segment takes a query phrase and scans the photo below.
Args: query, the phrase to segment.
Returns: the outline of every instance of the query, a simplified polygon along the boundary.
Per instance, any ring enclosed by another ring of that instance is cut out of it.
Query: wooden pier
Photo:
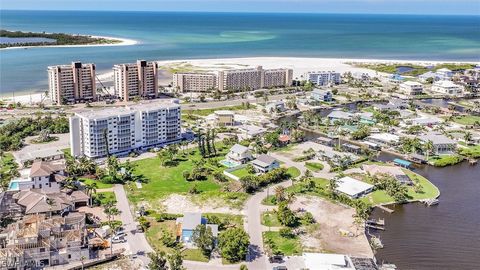
[[[390,214],[394,212],[394,210],[385,206],[381,205],[377,205],[376,207]]]
[[[371,228],[376,230],[380,230],[385,231],[385,227],[371,224],[366,224],[366,227]]]

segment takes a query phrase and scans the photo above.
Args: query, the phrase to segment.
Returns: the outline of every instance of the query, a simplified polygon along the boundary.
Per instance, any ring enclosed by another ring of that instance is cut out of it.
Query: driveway
[[[116,196],[117,202],[117,207],[121,212],[121,219],[123,223],[123,226],[127,234],[126,238],[131,252],[131,254],[138,254],[138,258],[146,265],[149,261],[147,254],[153,251],[153,250],[147,241],[144,233],[136,232],[136,223],[131,211],[126,194],[122,185],[116,184],[114,187],[114,191]]]
[[[250,198],[247,202],[245,211],[247,216],[246,230],[250,237],[250,244],[247,256],[247,263],[248,269],[257,270],[267,269],[268,261],[264,251],[262,235],[263,227],[261,223],[262,200],[269,194],[273,194],[273,190],[278,186],[282,186],[287,187],[292,185],[292,181],[289,180],[284,182],[271,186],[257,193]]]
[[[293,161],[289,158],[282,155],[278,153],[273,152],[269,152],[268,154],[278,160],[284,163],[289,167],[297,167],[303,175],[306,171],[307,169],[305,166],[303,162],[297,162]],[[321,178],[329,179],[334,178],[336,174],[335,173],[327,172],[325,168],[321,171],[317,172],[310,171],[314,177]]]

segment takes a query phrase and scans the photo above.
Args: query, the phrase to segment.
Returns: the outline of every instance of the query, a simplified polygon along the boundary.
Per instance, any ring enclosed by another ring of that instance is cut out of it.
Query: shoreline
[[[234,57],[232,58],[215,58],[164,60],[153,60],[169,74],[169,68],[177,68],[183,65],[191,65],[194,69],[209,72],[222,69],[235,68],[243,68],[254,67],[260,65],[266,68],[290,68],[294,69],[294,77],[301,78],[306,71],[329,70],[334,70],[341,73],[348,72],[364,72],[373,75],[381,74],[383,73],[365,68],[352,66],[348,63],[364,63],[411,64],[426,65],[446,63],[465,63],[480,64],[479,62],[465,61],[420,60],[393,60],[371,59],[333,58],[317,58],[295,57]],[[30,103],[30,96],[33,102],[39,102],[43,93],[34,91],[44,88],[39,88],[28,91],[16,90],[15,102]],[[124,43],[115,44],[69,45],[38,46],[36,47],[55,47],[94,46],[121,46],[138,44],[136,40],[115,38],[126,42]],[[97,76],[106,84],[113,82],[113,71],[110,70],[102,72],[98,71]],[[13,90],[5,93],[0,93],[0,99],[8,101],[12,99]],[[160,78],[160,81],[170,81],[171,77]],[[24,47],[11,47],[6,49],[18,49]],[[103,36],[94,36],[104,38],[113,38]]]
[[[71,48],[78,47],[94,47],[117,46],[129,46],[139,44],[140,42],[136,40],[126,38],[112,37],[108,36],[86,35],[81,35],[83,36],[87,36],[93,38],[100,38],[113,40],[120,41],[120,43],[116,43],[94,44],[83,44],[61,45],[52,45],[30,46],[16,46],[4,48],[0,48],[0,50],[10,50],[19,49],[42,48],[66,48],[73,47]]]

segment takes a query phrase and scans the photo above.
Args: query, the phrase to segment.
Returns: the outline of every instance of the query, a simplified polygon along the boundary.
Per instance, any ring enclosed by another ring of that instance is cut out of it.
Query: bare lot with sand
[[[299,196],[291,205],[292,210],[300,208],[312,213],[318,225],[314,225],[314,230],[309,231],[306,235],[301,238],[305,249],[314,251],[343,254],[348,254],[354,256],[362,256],[373,257],[373,253],[366,237],[363,229],[354,224],[354,219],[355,209],[337,204],[317,197],[309,196]],[[346,232],[350,232],[355,236],[342,235],[341,231]]]
[[[183,195],[173,194],[164,199],[162,203],[163,208],[165,212],[170,213],[184,214],[186,212],[214,213],[240,214],[242,214],[242,211],[225,206],[224,200],[215,200],[215,197],[201,203],[192,201],[189,197]]]

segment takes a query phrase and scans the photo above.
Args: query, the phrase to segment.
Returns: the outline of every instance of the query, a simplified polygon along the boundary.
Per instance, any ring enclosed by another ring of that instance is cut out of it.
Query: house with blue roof
[[[214,224],[207,224],[208,220],[204,217],[203,217],[201,213],[185,213],[183,217],[179,217],[176,221],[177,229],[177,237],[182,243],[192,244],[192,236],[194,231],[198,225],[204,225],[211,229],[212,233],[215,238],[218,236],[218,225]]]

